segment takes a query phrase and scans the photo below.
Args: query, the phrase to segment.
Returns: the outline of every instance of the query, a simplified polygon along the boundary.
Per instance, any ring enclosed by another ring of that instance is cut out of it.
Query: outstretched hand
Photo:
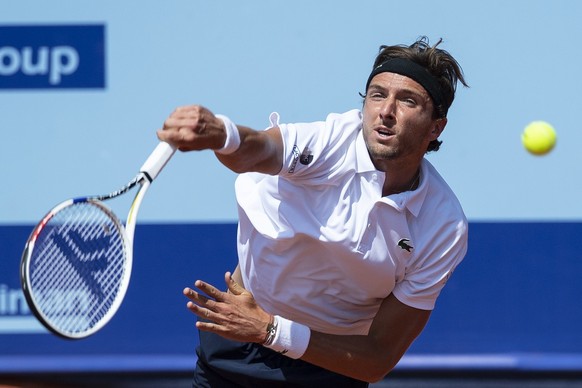
[[[228,292],[223,292],[208,283],[198,280],[194,284],[196,288],[205,294],[198,292],[190,288],[185,288],[183,293],[190,300],[187,304],[188,309],[202,319],[196,323],[196,327],[201,330],[215,333],[223,337],[234,341],[263,343],[266,338],[268,325],[271,321],[271,315],[258,306],[252,294],[239,285],[232,277],[229,271],[225,275],[225,282],[228,288]]]

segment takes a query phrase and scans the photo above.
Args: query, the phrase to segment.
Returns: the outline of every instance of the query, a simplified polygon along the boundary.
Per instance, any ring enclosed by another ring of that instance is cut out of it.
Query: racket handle
[[[165,142],[160,142],[148,158],[141,168],[139,172],[145,173],[149,178],[151,183],[158,175],[166,164],[171,158],[175,152],[176,148],[169,144]]]

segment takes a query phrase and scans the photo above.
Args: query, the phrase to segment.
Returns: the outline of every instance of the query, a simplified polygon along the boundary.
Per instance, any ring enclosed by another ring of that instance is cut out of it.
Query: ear
[[[446,118],[442,118],[435,120],[434,127],[430,134],[431,140],[431,141],[434,140],[438,139],[438,138],[444,130],[447,123],[447,118],[445,117]]]

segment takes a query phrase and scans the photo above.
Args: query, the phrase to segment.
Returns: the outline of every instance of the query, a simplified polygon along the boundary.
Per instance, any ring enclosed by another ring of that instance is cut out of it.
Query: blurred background
[[[34,320],[20,292],[18,268],[23,246],[34,224],[53,206],[71,196],[107,193],[130,179],[157,143],[155,132],[176,106],[199,103],[240,123],[259,129],[267,127],[269,113],[279,111],[282,123],[322,120],[328,114],[362,107],[360,96],[380,44],[410,44],[423,35],[451,53],[461,65],[471,88],[459,86],[439,152],[427,156],[457,193],[471,224],[469,253],[443,292],[429,324],[385,384],[408,384],[412,377],[447,377],[466,385],[475,375],[525,381],[531,384],[577,384],[582,370],[582,312],[579,305],[582,218],[579,144],[582,139],[579,123],[580,90],[578,37],[582,31],[582,3],[572,0],[493,0],[485,2],[412,0],[406,2],[383,0],[206,1],[190,0],[148,1],[24,0],[4,6],[0,15],[0,203],[0,382],[23,383],[22,377],[50,382],[71,378],[74,385],[112,376],[126,385],[137,380],[166,379],[171,386],[185,384],[194,366],[197,340],[193,316],[186,311],[181,289],[199,277],[220,283],[224,271],[232,269],[235,262],[236,208],[233,189],[235,175],[221,166],[210,152],[177,154],[151,188],[141,208],[136,237],[135,264],[128,296],[118,314],[106,328],[87,340],[72,342],[53,337]],[[538,158],[522,148],[520,137],[524,127],[533,120],[545,120],[555,127],[559,140],[552,153]],[[129,205],[120,199],[112,207],[123,215]]]

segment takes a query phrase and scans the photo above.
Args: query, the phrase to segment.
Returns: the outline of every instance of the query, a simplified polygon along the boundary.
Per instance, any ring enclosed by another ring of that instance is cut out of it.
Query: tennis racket
[[[21,262],[20,271],[22,289],[32,312],[45,327],[58,336],[70,339],[80,339],[90,336],[105,326],[115,314],[120,306],[127,290],[131,273],[134,232],[138,210],[148,188],[175,152],[175,148],[162,141],[155,149],[132,180],[120,189],[107,195],[83,197],[66,200],[55,207],[36,225],[26,243]],[[124,194],[139,185],[139,189],[130,207],[125,226],[103,202]]]

